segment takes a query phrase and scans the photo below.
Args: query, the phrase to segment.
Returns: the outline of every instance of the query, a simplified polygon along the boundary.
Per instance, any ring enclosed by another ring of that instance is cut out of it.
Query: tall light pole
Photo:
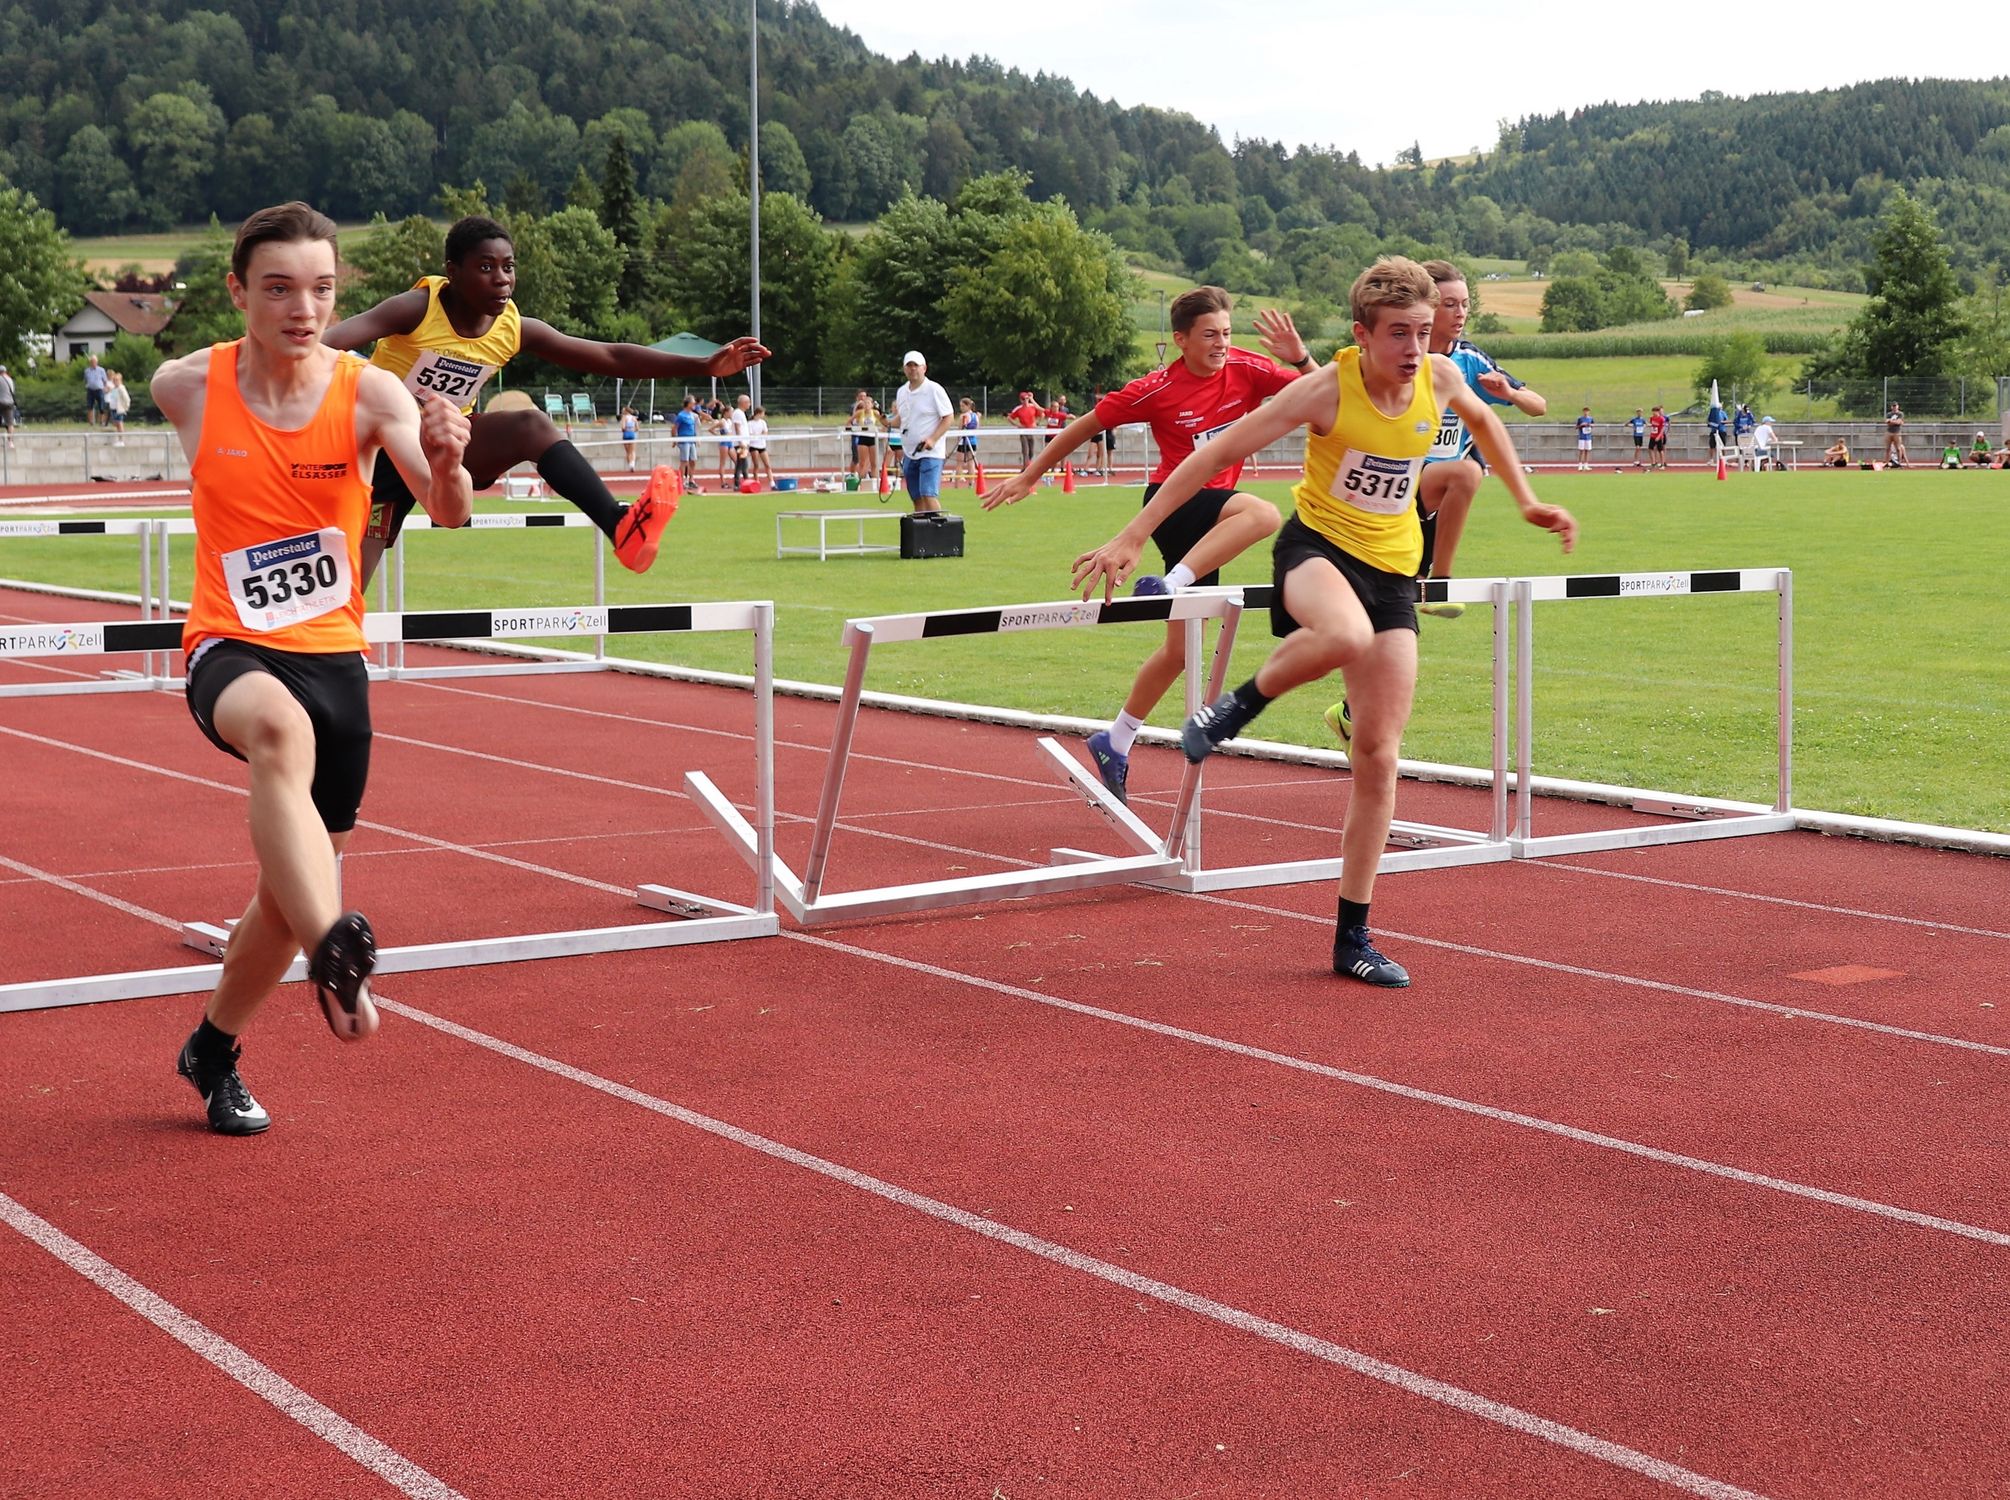
[[[758,137],[759,102],[758,85],[758,0],[749,0],[750,36],[750,108],[749,121],[751,334],[758,342],[761,334],[760,202],[760,179]],[[747,369],[752,405],[761,406],[761,367],[757,364]]]

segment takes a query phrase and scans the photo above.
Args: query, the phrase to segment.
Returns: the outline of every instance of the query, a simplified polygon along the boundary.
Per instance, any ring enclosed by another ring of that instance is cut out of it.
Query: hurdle
[[[142,622],[168,618],[165,582],[155,589],[156,550],[154,539],[157,520],[150,518],[94,520],[66,518],[0,519],[0,540],[110,536],[137,538],[138,599]],[[90,682],[14,684],[0,685],[0,697],[57,696],[155,690],[163,685],[168,677],[168,654],[149,649],[142,652],[143,666],[138,672],[119,670]],[[118,596],[69,590],[24,580],[0,579],[0,585],[29,592],[61,594],[113,602]],[[14,634],[24,629],[60,630],[66,627],[54,622],[44,627],[15,627]],[[166,551],[164,543],[157,551],[164,565]]]
[[[776,897],[794,919],[807,926],[956,905],[1124,883],[1176,873],[1180,862],[1163,851],[1163,840],[1050,738],[1036,742],[1055,772],[1078,789],[1130,849],[1128,854],[1066,856],[1049,866],[835,893],[824,890],[869,657],[874,644],[977,634],[1082,628],[1124,623],[1187,621],[1196,637],[1203,619],[1221,619],[1238,604],[1226,591],[1197,591],[1173,595],[1098,602],[1066,601],[861,618],[846,621],[841,639],[850,652],[808,853],[801,876],[775,854],[770,859]],[[733,808],[712,792],[699,805],[749,864],[759,861],[759,846]]]
[[[1791,830],[1801,822],[1792,810],[1793,626],[1792,573],[1784,567],[1734,570],[1525,577],[1513,579],[1517,650],[1515,718],[1516,763],[1521,769],[1510,845],[1517,859],[1730,838]],[[1777,595],[1777,731],[1775,796],[1771,807],[1726,799],[1629,788],[1595,787],[1601,801],[1626,803],[1632,811],[1675,821],[1540,837],[1533,833],[1533,740],[1534,606],[1538,601],[1660,599],[1741,593]]]
[[[701,808],[726,807],[752,844],[755,888],[752,904],[744,905],[657,884],[639,888],[636,900],[683,919],[385,948],[379,950],[379,975],[755,938],[778,934],[772,867],[774,814],[773,691],[774,605],[764,601],[368,614],[364,634],[369,643],[644,633],[747,632],[752,638],[754,665],[755,818],[750,824],[702,771],[685,773],[686,790]],[[195,965],[0,984],[0,1013],[203,991],[216,984],[221,965]],[[33,628],[0,628],[0,658],[121,651],[171,651],[180,647],[180,622],[114,621],[67,627],[72,639],[62,648],[27,637]],[[226,925],[196,920],[183,925],[183,942],[201,951],[219,956],[230,936]],[[305,960],[295,959],[283,982],[304,979]]]
[[[1450,580],[1420,579],[1420,602],[1488,605],[1492,612],[1490,813],[1488,827],[1480,830],[1394,819],[1377,864],[1380,873],[1502,862],[1513,857],[1509,835],[1508,763],[1509,681],[1509,632],[1513,596],[1512,581],[1504,578]],[[1339,878],[1344,860],[1336,856],[1208,868],[1202,859],[1202,764],[1188,764],[1176,796],[1163,851],[1182,861],[1179,871],[1148,882],[1187,893],[1205,893]],[[1187,714],[1221,696],[1240,614],[1247,609],[1268,609],[1274,594],[1272,585],[1237,589],[1241,605],[1226,618],[1204,692],[1194,671],[1187,672]],[[1188,633],[1187,661],[1200,661],[1197,625]],[[1056,850],[1056,857],[1078,857],[1078,850]],[[1088,796],[1091,790],[1078,777],[1074,784]]]
[[[531,531],[583,529],[591,533],[593,572],[593,608],[603,610],[607,607],[604,536],[589,518],[577,513],[486,513],[473,515],[464,527],[439,528],[423,515],[410,516],[401,529],[400,544],[385,551],[375,581],[380,613],[406,614],[406,535],[436,531]],[[458,677],[539,675],[600,670],[608,654],[605,635],[596,636],[591,660],[549,661],[515,657],[471,666],[408,666],[404,639],[377,643],[372,680],[421,680]],[[170,518],[133,524],[154,526],[158,540],[158,600],[143,603],[143,609],[157,608],[160,619],[172,615],[169,537],[195,534],[195,523],[189,518]],[[171,677],[164,685],[176,685]]]

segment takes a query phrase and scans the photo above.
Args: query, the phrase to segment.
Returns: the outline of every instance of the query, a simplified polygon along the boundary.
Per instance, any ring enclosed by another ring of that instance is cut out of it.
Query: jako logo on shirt
[[[294,479],[309,480],[320,480],[339,479],[347,476],[349,472],[349,464],[345,461],[336,463],[292,463],[290,467],[291,475]]]

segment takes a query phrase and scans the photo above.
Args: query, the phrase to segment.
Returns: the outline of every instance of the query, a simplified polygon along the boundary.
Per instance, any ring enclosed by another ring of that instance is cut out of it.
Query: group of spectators
[[[87,357],[84,375],[86,394],[86,422],[93,427],[107,428],[115,433],[117,446],[124,446],[125,421],[131,405],[131,395],[121,372],[105,368],[95,354]],[[7,366],[0,363],[0,433],[4,433],[6,448],[15,447],[14,433],[19,424],[19,400],[14,380]]]
[[[765,407],[754,405],[750,396],[742,392],[731,404],[718,397],[702,400],[688,394],[671,418],[672,434],[677,444],[679,475],[687,492],[703,492],[696,470],[701,433],[712,439],[717,447],[717,483],[735,489],[750,480],[765,488],[772,488],[774,475],[769,457],[769,427]],[[623,438],[632,468],[634,435],[632,408],[623,417]]]

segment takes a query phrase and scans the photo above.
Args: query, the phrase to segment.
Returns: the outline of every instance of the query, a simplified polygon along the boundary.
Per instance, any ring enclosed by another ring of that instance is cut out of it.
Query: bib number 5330
[[[265,633],[328,614],[350,602],[351,580],[346,536],[336,527],[259,544],[222,555],[226,585],[240,620],[249,628]]]

